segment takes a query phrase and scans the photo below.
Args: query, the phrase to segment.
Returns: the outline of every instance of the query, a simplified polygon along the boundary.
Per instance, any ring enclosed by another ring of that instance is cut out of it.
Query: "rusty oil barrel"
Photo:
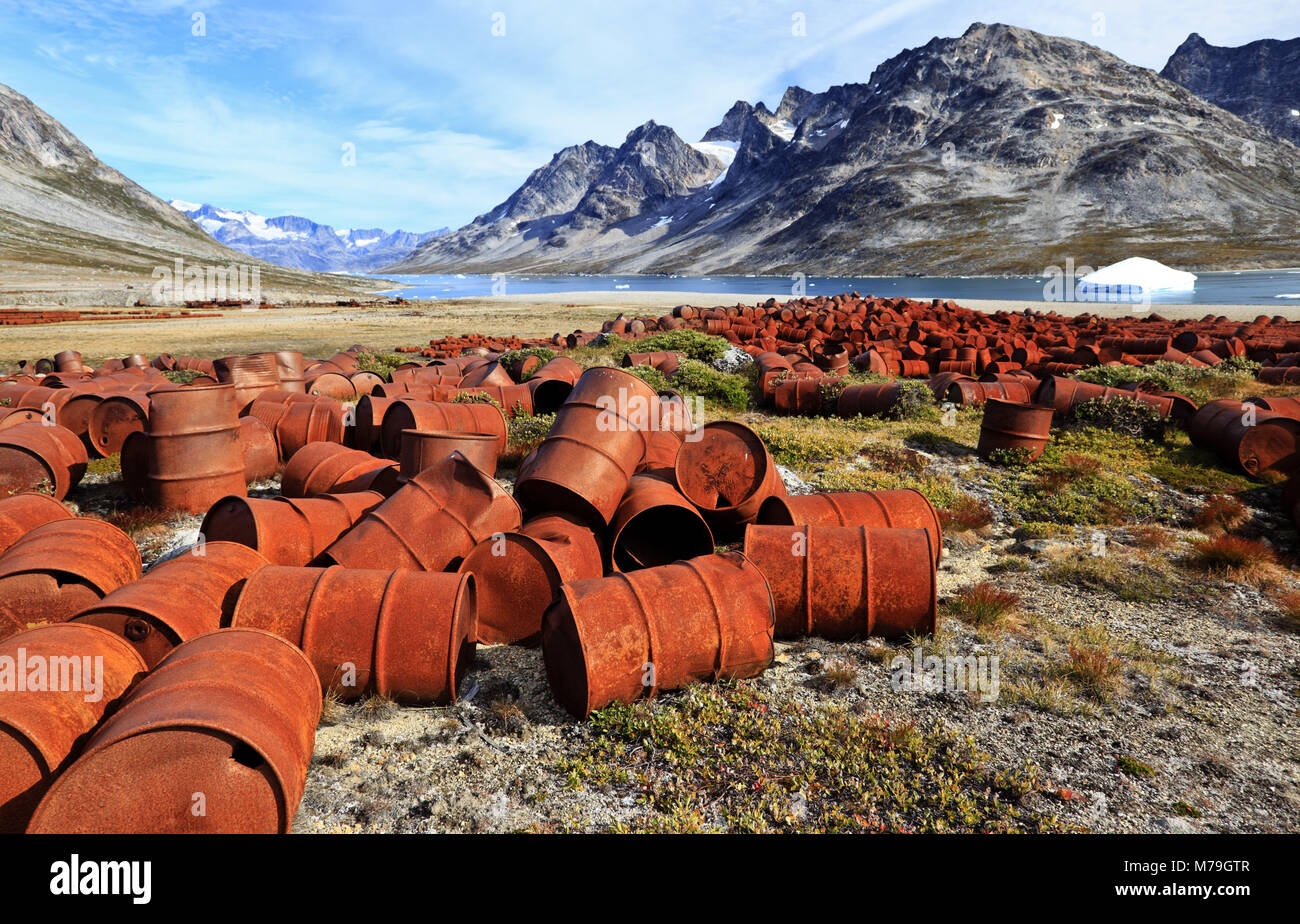
[[[148,391],[150,409],[143,492],[150,506],[196,513],[204,512],[218,499],[228,494],[243,494],[245,490],[243,449],[241,444],[235,389],[231,384],[199,387],[171,387]]]
[[[353,568],[383,567],[410,570],[442,571],[456,566],[480,541],[496,533],[516,530],[523,522],[518,504],[496,481],[474,466],[462,453],[455,453],[417,475],[364,517],[322,553],[319,562]]]
[[[350,702],[373,692],[405,704],[446,704],[455,701],[459,682],[474,659],[477,603],[473,576],[453,573],[269,566],[251,575],[231,618],[231,626],[268,630],[301,648],[312,664],[322,689]]]
[[[147,395],[138,391],[121,390],[105,393],[103,399],[92,412],[88,428],[88,437],[97,452],[106,457],[119,453],[128,433],[147,430],[150,401]]]
[[[743,424],[732,421],[716,421],[699,426],[694,439],[684,442],[675,460],[675,479],[680,492],[697,507],[717,539],[724,542],[739,537],[745,524],[754,521],[763,502],[769,497],[786,493],[784,484],[769,453],[759,436]]]
[[[81,440],[71,431],[61,426],[49,424],[43,419],[0,430],[0,497],[29,492],[45,493],[60,501],[79,483],[89,462],[89,457]]]
[[[1238,470],[1255,477],[1271,472],[1290,474],[1300,469],[1300,422],[1257,406],[1228,399],[1221,399],[1208,403],[1200,408],[1189,424],[1189,435],[1193,444],[1213,452]]]
[[[140,578],[142,571],[140,555],[133,540],[117,527],[105,521],[88,518],[57,518],[30,531],[0,555],[0,637],[34,625],[64,621],[119,588]]]
[[[936,511],[925,495],[914,489],[825,493],[769,498],[760,508],[757,523],[761,525],[801,525],[835,527],[923,528],[930,536],[937,564],[942,554],[942,528]]]
[[[399,470],[401,480],[408,480],[427,468],[441,461],[455,451],[459,451],[478,468],[490,476],[495,476],[497,468],[499,451],[499,438],[497,434],[442,431],[407,430],[402,432]]]
[[[1036,460],[1042,453],[1050,439],[1050,427],[1054,409],[1050,406],[1012,402],[989,398],[985,403],[977,451],[980,456],[987,459],[994,450],[1026,449],[1030,461]]]
[[[373,489],[377,478],[386,470],[394,468],[394,464],[386,459],[377,458],[362,450],[352,449],[330,442],[316,442],[308,444],[296,452],[285,466],[281,481],[281,494],[286,497],[306,497],[330,493],[349,493]]]
[[[667,480],[647,475],[634,475],[610,525],[610,562],[612,570],[623,572],[664,565],[685,558],[693,558],[710,554],[715,548],[712,532],[697,509]]]
[[[268,562],[259,552],[240,544],[227,542],[206,542],[152,567],[141,579],[119,588],[74,616],[72,621],[100,626],[120,635],[132,644],[151,668],[179,644],[220,627],[232,611],[247,577]]]
[[[607,526],[624,494],[629,481],[646,452],[648,434],[659,426],[659,395],[636,376],[608,367],[597,367],[585,371],[558,412],[545,440],[520,466],[514,494],[530,513],[567,512],[600,527]]]
[[[498,456],[506,451],[508,440],[508,429],[505,415],[495,405],[480,403],[396,401],[385,409],[380,430],[380,443],[385,457],[395,460],[400,460],[403,430],[472,433],[490,433],[497,436]]]
[[[924,529],[751,525],[746,529],[744,553],[766,577],[773,596],[777,637],[791,638],[814,635],[830,639],[843,639],[873,635],[896,639],[911,634],[932,634],[937,618],[935,553],[931,537]]]
[[[504,533],[484,539],[467,555],[459,568],[460,573],[473,574],[476,580],[478,608],[478,641],[487,644],[516,644],[535,646],[540,640],[543,616],[564,583],[601,577],[603,573],[603,552],[599,539],[585,523],[565,514],[546,514],[528,521],[518,531]]]
[[[543,619],[542,645],[549,683],[558,702],[579,719],[612,702],[630,702],[694,682],[755,676],[766,668],[773,658],[773,602],[763,574],[743,556],[735,552],[710,555],[629,573],[565,584]]]
[[[241,496],[229,496],[220,500],[207,512],[199,531],[207,541],[234,542],[256,550],[272,565],[289,566],[306,566],[366,514],[384,500],[384,496],[371,490],[357,493],[321,494],[306,498],[252,498]]]
[[[97,627],[72,624],[41,626],[17,633],[0,642],[0,657],[8,657],[15,666],[15,684],[0,687],[0,834],[22,833],[52,781],[71,763],[83,741],[106,714],[114,709],[125,691],[148,669],[137,653],[122,638]],[[29,686],[29,666],[39,662],[45,666],[45,679],[35,690]],[[51,672],[59,673],[56,683]]]
[[[260,419],[250,415],[239,419],[239,435],[245,482],[251,484],[271,478],[279,468],[279,455],[273,434]]]
[[[295,646],[272,634],[251,629],[222,629],[199,636],[178,647],[124,697],[118,710],[98,727],[75,762],[56,781],[37,806],[28,833],[287,833],[303,793],[322,703],[320,687],[310,661]]]
[[[71,518],[73,514],[60,502],[47,495],[31,493],[0,498],[0,557],[11,547],[38,527],[54,521]]]

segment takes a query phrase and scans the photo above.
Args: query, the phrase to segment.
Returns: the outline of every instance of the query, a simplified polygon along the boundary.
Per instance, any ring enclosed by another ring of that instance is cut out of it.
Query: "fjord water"
[[[496,294],[545,294],[592,291],[665,292],[716,292],[722,301],[742,297],[795,294],[795,281],[789,276],[546,275],[461,275],[394,275],[379,277],[405,283],[410,288],[386,290],[379,294],[424,299],[438,298],[484,297]],[[805,294],[811,296],[852,291],[867,295],[921,298],[1045,301],[1046,276],[965,277],[932,276],[898,277],[810,277],[805,280]],[[1158,291],[1150,293],[1151,304],[1254,305],[1269,306],[1268,314],[1300,308],[1300,269],[1199,273],[1194,291]]]

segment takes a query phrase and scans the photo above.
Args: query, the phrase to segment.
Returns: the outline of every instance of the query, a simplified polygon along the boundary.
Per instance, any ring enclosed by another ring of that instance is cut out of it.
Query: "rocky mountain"
[[[1300,147],[1300,38],[1283,41],[1270,39],[1261,40],[1238,47],[1213,46],[1193,32],[1176,50],[1161,71],[1160,75],[1254,124]]]
[[[321,272],[368,272],[399,261],[406,257],[419,245],[449,230],[419,233],[378,229],[335,229],[298,216],[265,217],[250,211],[237,211],[172,199],[170,205],[189,217],[216,240],[233,249],[277,265]]]
[[[775,110],[738,101],[699,143],[687,146],[668,128],[650,123],[633,131],[617,150],[590,143],[558,153],[505,203],[460,230],[422,245],[393,272],[617,272],[826,274],[1039,272],[1070,257],[1094,266],[1143,255],[1186,269],[1294,264],[1294,229],[1300,216],[1300,151],[1171,81],[1088,44],[1000,24],[974,24],[958,38],[937,38],[879,64],[866,83],[838,85],[818,94],[792,86]],[[564,195],[538,194],[541,176]],[[511,215],[512,202],[530,207]]]
[[[264,294],[274,295],[296,292],[358,292],[360,287],[335,277],[322,277],[259,263],[214,241],[189,219],[101,160],[64,126],[17,91],[0,84],[0,292],[13,299],[62,300],[83,303],[148,297],[155,268],[173,269],[176,259],[211,266],[237,264],[258,265]]]

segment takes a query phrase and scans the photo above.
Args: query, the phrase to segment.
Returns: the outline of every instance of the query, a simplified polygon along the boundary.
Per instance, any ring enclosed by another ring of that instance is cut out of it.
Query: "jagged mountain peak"
[[[638,272],[1038,272],[1068,255],[1097,266],[1136,253],[1193,267],[1233,261],[1293,262],[1293,228],[1300,215],[1300,153],[1154,73],[1086,43],[1002,24],[974,23],[959,36],[934,39],[880,63],[866,82],[837,85],[819,93],[789,87],[775,110],[737,100],[695,146],[684,145],[667,126],[639,126],[595,177],[576,206],[492,239],[457,232],[458,248],[437,240],[417,251],[402,270]],[[735,151],[728,169],[703,186],[690,177],[690,157]],[[1245,140],[1256,146],[1257,167],[1244,167],[1237,150]],[[662,137],[663,151],[647,141]]]
[[[1262,39],[1237,47],[1213,46],[1193,32],[1175,51],[1161,71],[1162,76],[1183,86],[1193,93],[1300,147],[1300,38],[1288,40]]]

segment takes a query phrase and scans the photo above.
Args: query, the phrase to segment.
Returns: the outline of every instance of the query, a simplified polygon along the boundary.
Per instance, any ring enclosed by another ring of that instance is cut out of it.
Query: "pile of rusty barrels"
[[[378,695],[406,705],[455,702],[479,644],[539,645],[556,699],[576,716],[700,681],[754,676],[771,664],[775,639],[814,635],[838,639],[932,633],[936,622],[935,571],[943,548],[939,520],[926,497],[912,490],[789,496],[771,455],[754,431],[731,421],[692,424],[678,396],[659,393],[623,370],[599,367],[564,379],[564,363],[539,381],[566,381],[550,433],[520,464],[511,494],[492,476],[507,446],[504,412],[499,404],[372,397],[368,449],[317,439],[296,450],[284,466],[279,497],[248,496],[238,479],[206,509],[198,543],[144,569],[133,542],[108,522],[73,515],[53,497],[27,492],[0,500],[0,679],[8,662],[26,678],[39,662],[46,678],[22,690],[0,683],[0,717],[9,789],[0,798],[4,831],[287,831],[305,786],[315,727],[325,696],[347,701]]]

